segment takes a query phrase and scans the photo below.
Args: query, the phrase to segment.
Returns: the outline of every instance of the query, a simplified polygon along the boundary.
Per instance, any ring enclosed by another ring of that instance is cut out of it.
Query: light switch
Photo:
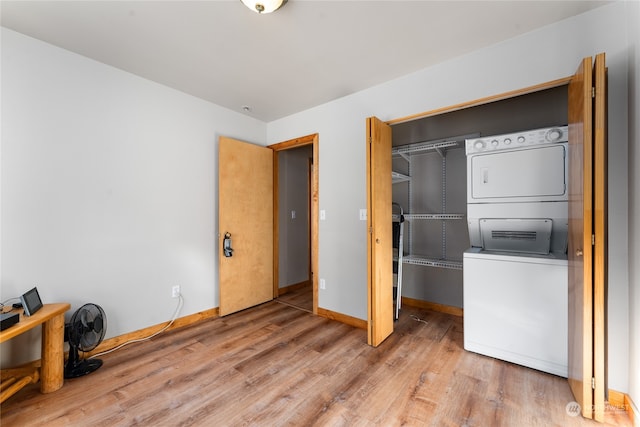
[[[291,219],[295,219],[296,217],[296,212],[297,211],[293,210],[291,212]]]
[[[320,220],[325,220],[326,218],[326,214],[325,210],[320,210]]]
[[[367,209],[360,209],[359,214],[359,219],[365,221],[367,220]]]

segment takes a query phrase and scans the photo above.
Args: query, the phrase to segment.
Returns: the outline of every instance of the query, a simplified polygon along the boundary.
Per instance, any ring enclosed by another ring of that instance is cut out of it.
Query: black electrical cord
[[[20,297],[12,297],[14,298],[10,298],[0,303],[0,311],[4,312],[4,308],[6,305],[8,303],[15,300],[18,301],[20,301]]]

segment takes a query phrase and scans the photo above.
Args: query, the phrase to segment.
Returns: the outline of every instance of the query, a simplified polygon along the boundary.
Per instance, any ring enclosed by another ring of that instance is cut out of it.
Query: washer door
[[[548,146],[510,151],[493,152],[474,155],[468,158],[469,177],[468,196],[468,201],[472,203],[495,202],[546,201],[567,200],[566,183],[567,174],[566,161],[566,144],[555,144]]]

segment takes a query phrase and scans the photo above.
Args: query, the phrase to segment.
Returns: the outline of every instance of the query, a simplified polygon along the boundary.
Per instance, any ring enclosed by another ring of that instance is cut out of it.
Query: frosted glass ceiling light
[[[253,11],[260,14],[270,13],[278,9],[285,4],[288,0],[240,0],[243,4]]]

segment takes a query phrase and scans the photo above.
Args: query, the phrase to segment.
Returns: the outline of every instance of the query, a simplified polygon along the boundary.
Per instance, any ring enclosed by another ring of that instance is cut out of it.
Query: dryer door
[[[468,158],[469,175],[468,198],[469,203],[552,201],[567,200],[566,181],[567,173],[566,144],[555,144],[547,146],[520,150],[493,152],[474,155]]]

